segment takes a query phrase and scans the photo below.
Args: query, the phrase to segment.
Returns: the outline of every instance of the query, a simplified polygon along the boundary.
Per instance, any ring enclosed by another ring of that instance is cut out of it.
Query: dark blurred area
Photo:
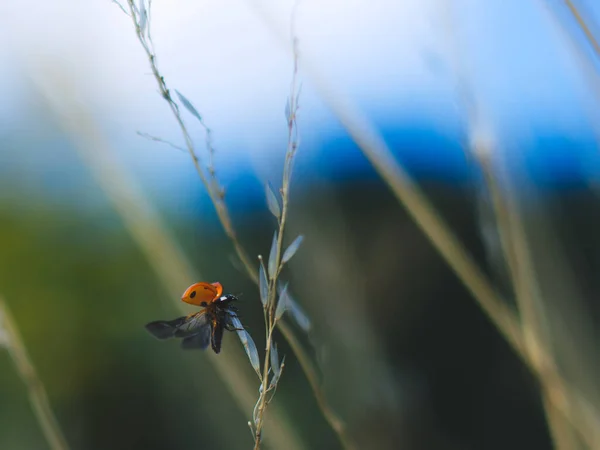
[[[315,343],[331,400],[346,419],[361,448],[552,448],[535,380],[406,213],[380,181],[358,179],[325,188],[317,187],[293,198],[291,224],[306,235],[306,246],[293,263],[292,281],[301,304],[305,305],[313,322]],[[160,304],[165,293],[144,258],[113,212],[83,213],[69,207],[56,207],[37,197],[2,205],[0,285],[21,329],[26,344],[48,390],[51,403],[73,449],[243,448],[251,443],[244,416],[235,406],[202,352],[184,353],[174,344],[155,341],[142,329],[145,322],[177,315]],[[241,315],[256,340],[260,342],[261,319],[256,288],[228,263],[232,248],[221,231],[204,232],[201,217],[195,223],[172,224],[189,257],[210,280],[221,280],[229,291],[243,293]],[[579,278],[591,294],[599,291],[593,276],[598,266],[596,231],[598,227],[597,199],[584,190],[548,195],[555,209],[552,218],[567,238]],[[285,343],[279,339],[288,364],[277,398],[310,448],[337,448],[336,439],[321,416],[302,373]],[[46,448],[28,404],[26,390],[13,371],[8,356],[2,352],[0,378],[0,448]],[[475,191],[430,183],[425,190],[480,264],[487,265],[478,225]],[[255,215],[241,227],[242,240],[254,254],[268,248],[273,220],[266,214]],[[368,359],[359,358],[373,345],[383,360],[388,380],[382,380]],[[226,337],[224,351],[239,344],[233,335]],[[358,341],[372,334],[368,345]],[[378,400],[387,395],[388,404]]]

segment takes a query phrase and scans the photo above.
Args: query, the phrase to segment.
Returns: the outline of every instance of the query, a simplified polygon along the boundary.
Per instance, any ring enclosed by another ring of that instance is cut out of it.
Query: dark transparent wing
[[[178,325],[174,333],[174,336],[180,338],[185,338],[189,336],[196,335],[202,329],[206,327],[210,329],[210,325],[209,314],[207,314],[207,309],[200,312],[191,316],[186,317],[184,321]]]
[[[185,323],[186,318],[185,316],[169,321],[156,321],[149,323],[145,326],[146,330],[150,332],[155,337],[162,340],[170,338],[175,337],[177,331],[179,327]]]
[[[206,323],[196,334],[186,337],[182,341],[181,345],[182,349],[188,350],[193,349],[201,349],[203,350],[207,348],[211,340],[211,328],[209,323]]]

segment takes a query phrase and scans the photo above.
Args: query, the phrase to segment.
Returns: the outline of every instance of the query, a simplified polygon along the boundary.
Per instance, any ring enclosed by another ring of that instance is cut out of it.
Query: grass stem
[[[20,377],[27,389],[30,402],[34,413],[51,450],[68,450],[69,447],[58,422],[51,408],[49,400],[45,389],[32,362],[21,337],[16,323],[4,300],[0,297],[0,326],[3,326],[7,335],[6,340],[6,346]]]

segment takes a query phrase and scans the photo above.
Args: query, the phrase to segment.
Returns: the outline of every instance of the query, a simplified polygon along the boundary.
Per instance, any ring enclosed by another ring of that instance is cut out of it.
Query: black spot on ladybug
[[[206,302],[202,302],[201,301],[200,306],[207,306],[207,303]]]
[[[196,291],[192,291],[190,295],[190,298],[194,298],[196,295]]]

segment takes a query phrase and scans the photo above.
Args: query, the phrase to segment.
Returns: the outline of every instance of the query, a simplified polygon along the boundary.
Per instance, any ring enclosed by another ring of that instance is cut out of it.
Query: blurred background
[[[287,243],[300,233],[306,240],[283,274],[312,324],[308,334],[286,319],[317,368],[329,405],[345,422],[356,449],[507,449],[600,448],[596,412],[600,407],[598,352],[600,237],[599,188],[600,6],[590,0],[509,2],[498,0],[300,0],[293,20],[300,56],[299,145],[292,184]],[[184,147],[183,135],[158,89],[130,18],[111,0],[10,0],[0,3],[0,298],[8,307],[70,449],[252,449],[248,425],[259,384],[234,333],[226,335],[221,355],[181,351],[175,342],[158,342],[143,329],[146,323],[195,311],[178,300],[192,281],[221,281],[227,292],[241,294],[240,317],[262,350],[265,330],[257,288],[242,270],[187,153],[139,135],[145,133]],[[293,0],[153,0],[150,23],[158,67],[170,87],[186,94],[212,131],[215,170],[240,241],[250,256],[267,255],[276,223],[265,205],[264,182],[280,187],[288,134],[285,111],[293,70],[290,34]],[[355,137],[374,132],[451,228],[510,312],[519,309],[525,335],[536,326],[552,362],[542,359],[536,376],[446,262],[413,216],[365,156]],[[321,412],[294,353],[278,333],[279,352],[286,355],[286,367],[265,428],[266,448],[335,449],[343,447]],[[6,312],[0,340],[0,449],[51,449],[29,400],[29,390],[11,356]],[[524,314],[504,246],[494,195],[507,200],[499,216],[518,225],[524,239],[511,241],[516,262],[529,261],[528,276],[520,280],[537,300],[532,314]],[[204,129],[184,110],[185,122],[204,162],[208,161]],[[548,404],[570,404],[568,415],[555,422]]]

